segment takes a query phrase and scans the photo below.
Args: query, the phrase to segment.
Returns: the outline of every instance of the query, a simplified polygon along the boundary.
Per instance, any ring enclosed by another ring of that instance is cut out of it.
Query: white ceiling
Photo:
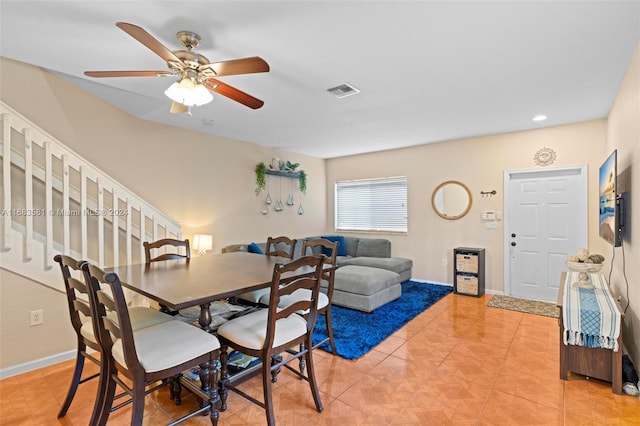
[[[483,135],[503,133],[606,117],[640,36],[640,1],[495,1],[119,1],[0,1],[0,55],[52,70],[82,88],[140,118],[314,156],[329,158]],[[213,62],[258,55],[270,63],[270,73],[220,77],[222,81],[265,101],[263,108],[254,111],[219,95],[209,105],[193,108],[193,116],[169,114],[170,101],[163,93],[173,80],[161,77],[92,79],[83,75],[84,70],[165,70],[165,62],[114,24],[120,20],[141,26],[172,50],[180,47],[174,33],[184,29],[198,33],[204,39],[197,50]],[[326,91],[346,81],[362,92],[339,100]],[[550,118],[541,124],[531,120],[538,113]]]

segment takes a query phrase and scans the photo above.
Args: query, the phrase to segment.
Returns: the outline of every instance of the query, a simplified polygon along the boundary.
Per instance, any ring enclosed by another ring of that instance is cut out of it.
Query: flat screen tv
[[[616,247],[620,246],[622,242],[620,215],[620,206],[618,196],[617,173],[617,150],[614,150],[607,159],[601,166],[599,170],[599,235],[606,241]]]

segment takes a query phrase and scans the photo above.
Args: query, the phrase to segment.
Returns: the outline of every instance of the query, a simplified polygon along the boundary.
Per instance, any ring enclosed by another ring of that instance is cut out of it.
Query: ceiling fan
[[[234,87],[220,81],[215,77],[233,75],[266,72],[270,69],[268,63],[259,57],[251,57],[212,63],[204,56],[193,51],[202,39],[197,34],[187,31],[179,31],[176,36],[185,49],[171,51],[145,30],[137,25],[118,21],[117,26],[165,60],[170,70],[127,71],[84,71],[85,75],[98,78],[109,77],[134,77],[179,76],[178,81],[174,82],[164,93],[173,101],[170,109],[170,113],[180,113],[189,112],[191,106],[198,106],[210,102],[213,98],[210,91],[217,93],[253,109],[257,109],[263,106],[264,102]]]

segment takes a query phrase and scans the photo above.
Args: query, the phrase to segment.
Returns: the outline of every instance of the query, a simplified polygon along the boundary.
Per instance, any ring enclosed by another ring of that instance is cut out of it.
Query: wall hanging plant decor
[[[255,192],[257,196],[268,187],[270,178],[278,178],[278,197],[273,211],[284,211],[284,204],[281,199],[282,185],[281,178],[296,179],[299,193],[300,193],[300,205],[298,209],[298,214],[302,215],[304,211],[301,198],[303,194],[306,194],[307,188],[307,175],[305,171],[298,168],[300,163],[292,163],[289,161],[282,161],[278,158],[274,157],[268,166],[263,162],[257,163],[254,170],[256,186]],[[289,194],[285,205],[291,206],[295,206],[295,199],[293,193],[292,182],[289,180]],[[268,188],[264,203],[263,214],[267,214],[272,201]]]
[[[255,166],[256,186],[256,190],[255,188],[256,195],[259,195],[261,191],[265,189],[266,183],[266,170],[267,170],[266,166],[262,161]]]

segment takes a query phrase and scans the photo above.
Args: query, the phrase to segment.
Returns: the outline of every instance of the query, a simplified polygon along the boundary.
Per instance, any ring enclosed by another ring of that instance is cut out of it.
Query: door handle
[[[516,242],[511,242],[511,246],[515,247],[516,246]]]

